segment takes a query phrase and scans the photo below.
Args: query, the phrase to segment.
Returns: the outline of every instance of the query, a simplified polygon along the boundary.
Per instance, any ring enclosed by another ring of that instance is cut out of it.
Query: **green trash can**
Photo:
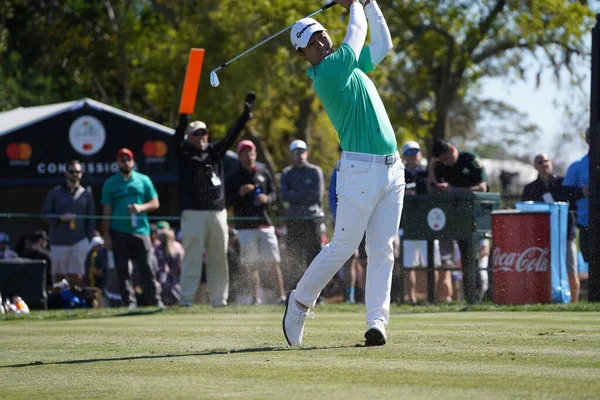
[[[491,236],[491,212],[500,208],[500,193],[495,193],[474,192],[472,193],[457,193],[405,196],[402,216],[403,240],[428,240],[428,280],[427,285],[428,301],[435,302],[434,287],[433,239],[457,240],[461,251],[464,293],[466,302],[471,303],[479,302],[479,295],[477,288],[479,240]]]

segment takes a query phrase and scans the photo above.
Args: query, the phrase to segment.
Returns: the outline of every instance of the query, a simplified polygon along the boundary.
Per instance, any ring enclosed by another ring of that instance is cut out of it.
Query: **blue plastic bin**
[[[555,303],[571,303],[571,294],[566,265],[568,221],[569,204],[560,202],[556,203],[522,202],[517,202],[515,206],[517,210],[531,212],[550,213],[550,230],[551,234],[550,241],[550,265],[551,271],[552,301]]]

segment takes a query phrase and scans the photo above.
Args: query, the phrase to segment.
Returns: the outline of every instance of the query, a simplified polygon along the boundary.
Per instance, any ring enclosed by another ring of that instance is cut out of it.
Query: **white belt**
[[[358,161],[376,163],[381,163],[387,165],[392,165],[399,160],[399,153],[397,152],[391,155],[378,155],[362,153],[348,152],[342,152],[342,159]]]

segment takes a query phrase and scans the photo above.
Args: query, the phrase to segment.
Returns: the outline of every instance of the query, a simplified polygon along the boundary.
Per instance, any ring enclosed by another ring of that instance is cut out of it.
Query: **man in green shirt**
[[[129,261],[132,260],[139,273],[144,297],[146,302],[151,305],[163,306],[161,299],[159,286],[156,281],[155,272],[152,268],[153,249],[150,237],[150,226],[147,213],[156,210],[159,206],[158,195],[152,182],[149,177],[134,170],[134,158],[131,150],[123,148],[118,151],[117,156],[119,172],[105,181],[102,191],[101,200],[103,207],[104,220],[102,226],[106,248],[113,250],[117,275],[122,298],[125,304],[131,309],[135,309],[137,305],[136,297],[129,268]]]
[[[368,328],[365,334],[365,345],[382,345],[386,343],[385,325],[388,321],[393,263],[393,242],[398,230],[404,194],[404,169],[399,157],[395,135],[382,101],[373,83],[367,76],[392,48],[390,33],[380,9],[375,1],[366,0],[363,7],[358,0],[335,0],[350,11],[350,16],[346,36],[340,47],[334,50],[331,39],[323,26],[313,19],[305,18],[296,22],[291,29],[291,40],[298,55],[310,63],[307,74],[313,82],[313,86],[338,134],[343,152],[338,163],[337,185],[338,203],[334,235],[332,240],[311,263],[296,287],[288,296],[282,329],[289,345],[301,345],[305,320],[322,290],[331,278],[358,247],[365,232],[368,261],[365,295]],[[364,47],[367,31],[367,21],[370,28],[371,43]]]

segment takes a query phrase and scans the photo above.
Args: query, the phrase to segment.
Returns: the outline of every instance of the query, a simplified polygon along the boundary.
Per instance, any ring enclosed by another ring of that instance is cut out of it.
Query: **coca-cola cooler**
[[[528,202],[518,202],[515,210],[492,211],[492,225],[493,247],[492,256],[493,278],[493,299],[496,304],[570,303],[571,299],[566,264],[568,203],[555,203],[551,204]]]

